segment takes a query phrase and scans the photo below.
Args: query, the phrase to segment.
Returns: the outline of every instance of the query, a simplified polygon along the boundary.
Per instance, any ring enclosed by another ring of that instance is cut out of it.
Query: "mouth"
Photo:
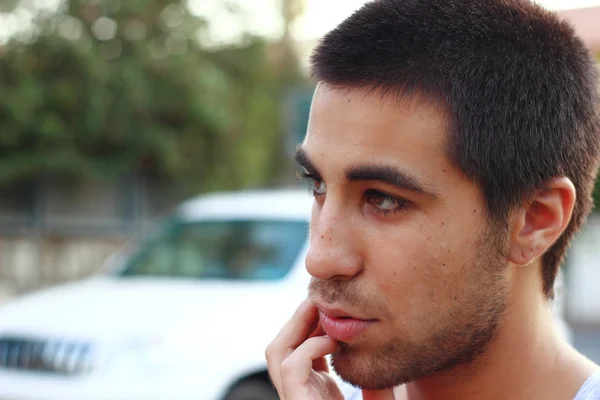
[[[327,335],[335,340],[348,343],[354,341],[364,334],[370,328],[377,322],[377,320],[355,315],[340,308],[331,307],[323,304],[315,303],[319,311],[320,324]]]

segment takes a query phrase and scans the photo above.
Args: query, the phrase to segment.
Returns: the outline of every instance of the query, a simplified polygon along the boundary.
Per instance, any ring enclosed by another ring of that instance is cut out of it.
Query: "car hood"
[[[165,279],[101,277],[54,288],[19,298],[0,308],[0,334],[10,334],[91,339],[102,339],[147,336],[163,334],[167,331],[181,329],[202,331],[205,337],[242,332],[250,336],[255,329],[263,337],[273,335],[306,294],[305,285],[287,285],[283,282],[271,283],[238,283],[218,281],[170,280]]]

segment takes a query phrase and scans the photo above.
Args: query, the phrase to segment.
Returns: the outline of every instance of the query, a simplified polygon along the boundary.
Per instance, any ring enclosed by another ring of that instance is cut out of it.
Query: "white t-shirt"
[[[574,400],[600,400],[600,371],[598,371],[591,376],[590,376],[582,386],[576,395]]]
[[[573,400],[600,400],[600,371],[598,371],[587,379],[577,393]],[[343,384],[341,388],[346,400],[362,400],[362,395],[360,390],[347,385],[345,387]]]

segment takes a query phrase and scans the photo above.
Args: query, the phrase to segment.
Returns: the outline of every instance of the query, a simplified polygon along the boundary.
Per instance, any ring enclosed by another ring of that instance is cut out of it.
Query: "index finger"
[[[296,348],[306,340],[312,332],[314,332],[318,325],[319,320],[319,316],[317,308],[312,303],[309,299],[305,299],[300,305],[294,314],[281,330],[273,342],[273,343],[280,347],[284,347],[292,350]]]
[[[319,321],[317,308],[306,298],[300,305],[292,317],[284,326],[273,341],[268,346],[265,353],[270,377],[273,384],[279,392],[281,399],[283,395],[280,379],[281,364],[296,348],[302,344],[317,327]]]

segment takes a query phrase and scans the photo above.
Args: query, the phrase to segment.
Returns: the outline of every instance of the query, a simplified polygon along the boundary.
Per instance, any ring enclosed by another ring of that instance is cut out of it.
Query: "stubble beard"
[[[438,374],[450,372],[460,366],[467,366],[474,363],[485,351],[498,334],[507,303],[508,292],[505,275],[505,256],[501,255],[502,238],[486,236],[478,244],[475,259],[469,262],[475,268],[462,268],[466,271],[474,271],[472,275],[463,277],[462,287],[457,290],[454,304],[446,309],[432,307],[433,311],[419,320],[412,329],[418,333],[419,341],[410,341],[402,337],[392,337],[374,349],[341,342],[331,357],[331,363],[334,370],[342,379],[362,389],[377,390],[394,387]],[[317,292],[324,294],[324,282],[310,284],[313,289],[323,285]],[[338,297],[344,290],[337,288],[328,297]]]

